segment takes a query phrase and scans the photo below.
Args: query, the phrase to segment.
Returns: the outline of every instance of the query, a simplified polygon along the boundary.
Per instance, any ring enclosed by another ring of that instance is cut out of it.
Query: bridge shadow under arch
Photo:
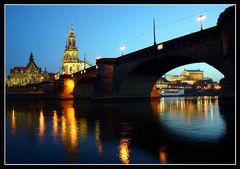
[[[117,88],[115,89],[116,93],[115,94],[116,96],[131,97],[150,97],[153,87],[157,80],[168,72],[178,67],[183,66],[188,64],[199,63],[205,63],[213,67],[224,75],[224,71],[223,68],[216,62],[215,64],[211,59],[209,63],[209,61],[196,59],[192,57],[182,56],[167,56],[163,57],[157,57],[138,65],[125,75],[125,77],[120,80]]]

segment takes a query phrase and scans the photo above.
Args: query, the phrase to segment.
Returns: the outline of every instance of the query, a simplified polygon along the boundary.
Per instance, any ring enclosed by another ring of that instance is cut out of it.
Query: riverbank
[[[34,93],[29,93],[27,94],[7,94],[6,97],[7,100],[73,100],[73,98],[74,97],[70,96],[65,97],[67,96],[51,95],[44,94]]]
[[[55,101],[62,100],[89,100],[95,102],[130,102],[139,101],[154,100],[162,98],[173,97],[186,97],[205,96],[219,96],[217,95],[198,95],[194,94],[182,95],[161,96],[155,97],[116,97],[91,97],[75,98],[71,96],[66,96],[52,95],[33,93],[31,93],[26,94],[8,94],[6,95],[6,99],[7,101],[14,100],[18,101],[19,100],[57,100]]]

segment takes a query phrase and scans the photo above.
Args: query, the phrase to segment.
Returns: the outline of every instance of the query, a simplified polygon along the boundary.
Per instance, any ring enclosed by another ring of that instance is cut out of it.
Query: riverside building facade
[[[7,87],[11,87],[24,86],[28,84],[36,84],[40,83],[44,81],[54,80],[58,78],[58,73],[51,73],[47,72],[46,67],[44,71],[42,71],[40,67],[38,67],[34,60],[34,57],[32,53],[30,55],[28,65],[27,63],[26,67],[14,67],[14,68],[10,70],[10,74],[11,75],[7,76],[6,83],[7,81]]]

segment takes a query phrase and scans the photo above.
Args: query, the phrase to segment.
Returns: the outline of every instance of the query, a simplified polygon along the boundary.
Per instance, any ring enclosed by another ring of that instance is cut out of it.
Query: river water
[[[234,163],[235,157],[235,122],[234,101],[223,101],[216,97],[200,96],[198,97],[169,97],[161,98],[149,101],[141,101],[101,103],[92,102],[84,100],[74,101],[7,101],[5,118],[6,164],[210,164],[229,164]]]

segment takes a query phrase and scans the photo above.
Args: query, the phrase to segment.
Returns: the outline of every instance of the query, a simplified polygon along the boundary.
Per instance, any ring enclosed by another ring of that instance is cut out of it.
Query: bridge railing
[[[93,66],[88,68],[87,68],[83,70],[77,72],[73,74],[73,77],[76,77],[86,75],[96,75],[97,71],[96,65]]]
[[[155,55],[161,52],[166,52],[174,50],[181,48],[187,47],[206,42],[207,41],[212,39],[219,38],[219,34],[217,28],[217,26],[216,26],[204,30],[193,33],[174,39],[164,42],[148,47],[145,48],[116,58],[103,58],[99,61],[102,62],[109,61],[113,62],[114,61],[117,66],[123,64],[135,61],[135,60],[142,59]],[[160,51],[158,48],[159,45],[163,45]]]

